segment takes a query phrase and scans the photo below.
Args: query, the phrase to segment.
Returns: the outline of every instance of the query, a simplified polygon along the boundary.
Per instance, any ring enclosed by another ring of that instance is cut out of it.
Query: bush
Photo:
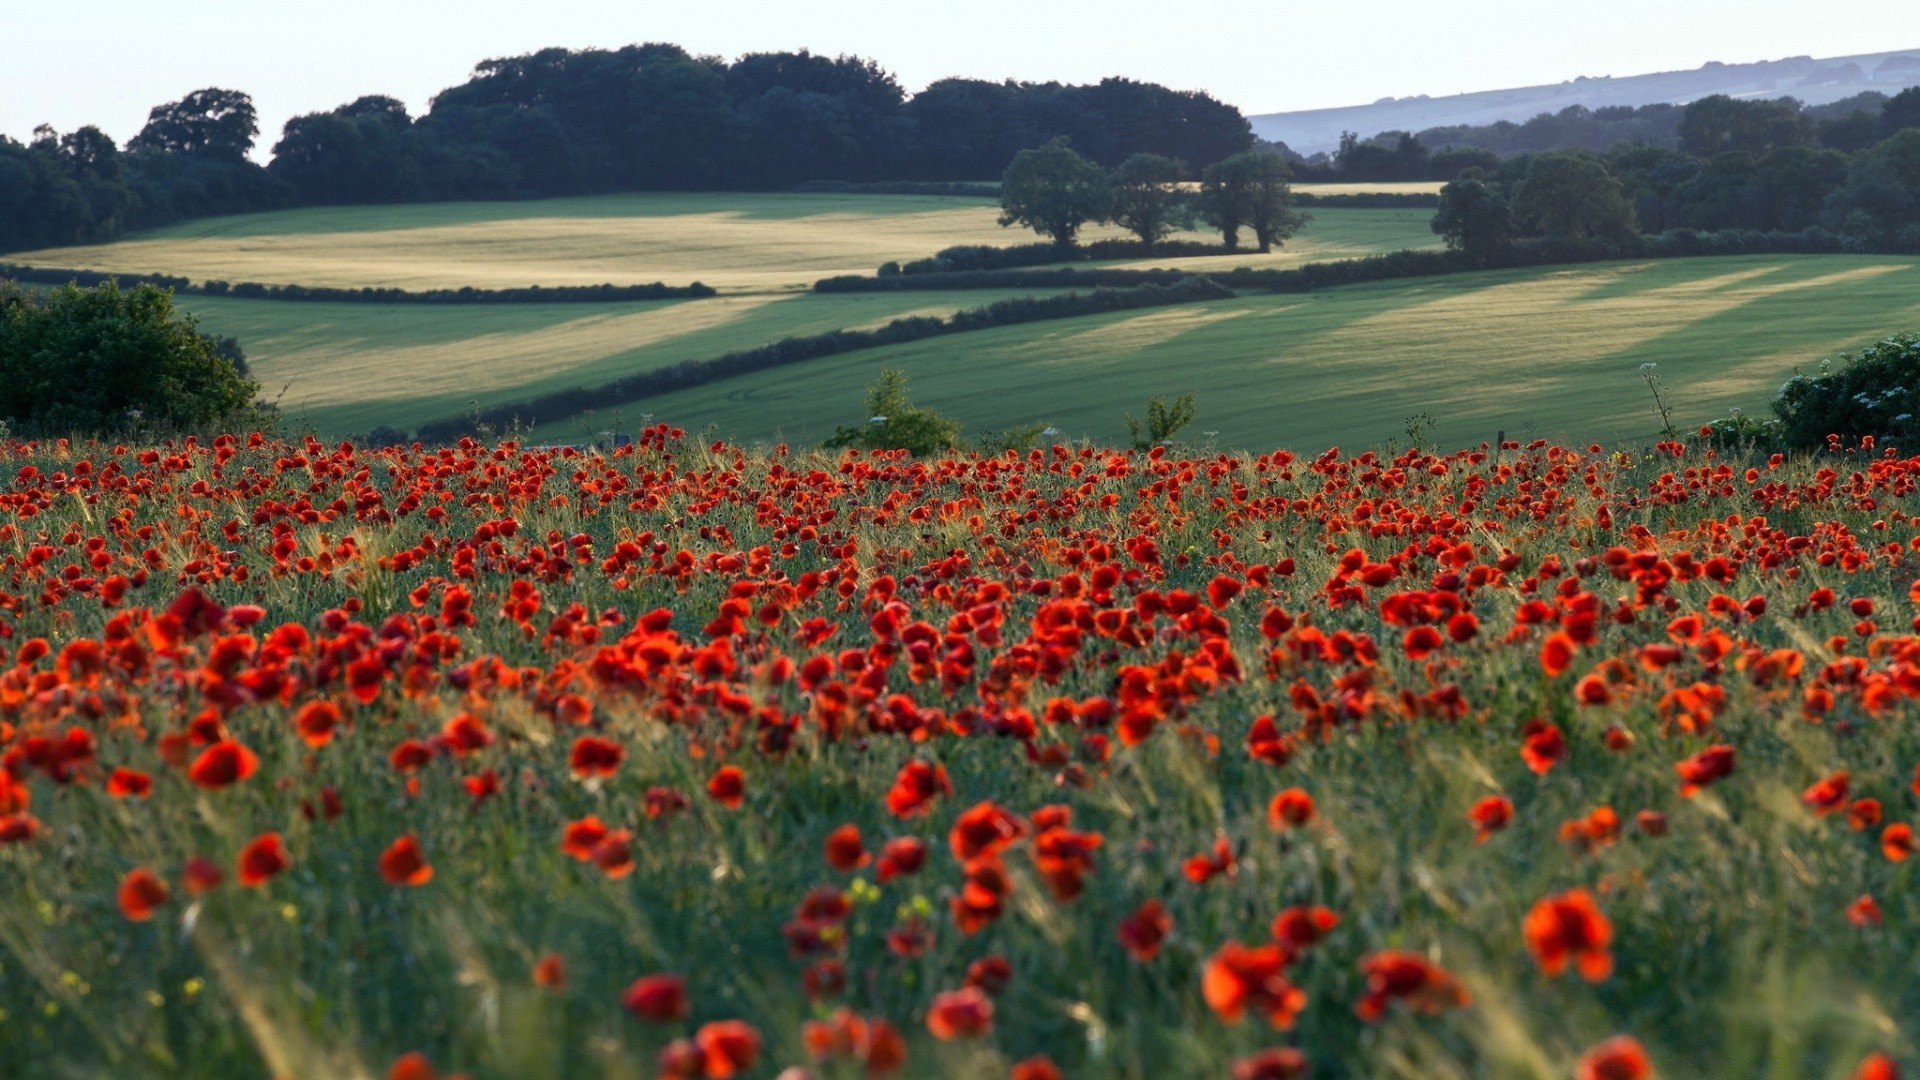
[[[868,388],[866,402],[867,418],[854,426],[837,425],[836,433],[822,444],[829,449],[856,447],[874,450],[904,449],[916,457],[925,457],[956,447],[961,427],[961,422],[910,404],[907,393],[907,377],[902,373],[891,369],[882,371],[878,383]]]
[[[1865,436],[1902,439],[1920,433],[1920,333],[1909,333],[1885,339],[1857,352],[1821,362],[1818,375],[1794,374],[1780,389],[1771,406],[1779,421],[1778,438],[1787,448],[1812,449],[1826,446],[1831,435],[1851,443]]]
[[[190,279],[161,275],[126,275],[79,270],[23,266],[0,263],[0,279],[55,285],[72,283],[87,287],[112,282],[127,290],[147,283],[182,294],[293,301],[398,304],[464,304],[573,302],[592,303],[711,298],[717,290],[698,282],[683,286],[671,286],[658,282],[640,285],[610,285],[479,289],[468,287],[414,291],[395,288],[348,288],[267,284],[244,282],[236,284],[213,279],[196,286]]]
[[[191,317],[176,315],[170,293],[148,284],[125,290],[112,281],[88,290],[70,284],[43,296],[0,284],[0,417],[30,432],[81,433],[120,430],[134,426],[189,430],[222,424],[258,423],[253,400],[260,386],[241,375],[216,341],[200,333]]]

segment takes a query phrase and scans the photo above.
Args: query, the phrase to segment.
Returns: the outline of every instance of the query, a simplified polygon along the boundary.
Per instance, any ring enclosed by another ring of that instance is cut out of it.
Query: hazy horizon
[[[1906,0],[1838,0],[1821,6],[1815,23],[1805,2],[1702,0],[1682,10],[1651,0],[1621,0],[1573,33],[1517,0],[1466,0],[1436,26],[1429,6],[1395,0],[1373,5],[1363,26],[1330,9],[1223,0],[1183,39],[1169,34],[1164,5],[1117,0],[1099,20],[1002,0],[979,0],[962,14],[909,19],[897,4],[844,0],[804,7],[754,2],[687,8],[588,0],[528,7],[489,0],[467,4],[457,21],[424,6],[344,0],[325,10],[288,11],[214,0],[179,11],[119,0],[100,0],[80,14],[38,5],[10,15],[13,32],[0,45],[0,133],[24,141],[40,122],[64,131],[95,123],[121,143],[138,131],[151,107],[202,87],[220,86],[250,93],[260,111],[262,157],[291,116],[333,108],[364,94],[390,94],[421,115],[435,93],[465,80],[476,61],[554,46],[612,48],[644,41],[669,41],[702,55],[800,49],[875,59],[913,93],[946,76],[1088,83],[1113,74],[1208,92],[1249,115],[1363,104],[1388,96],[1441,95],[1561,82],[1580,76],[1623,76],[1805,55],[1838,56],[1920,47],[1920,21]],[[67,47],[79,22],[87,42]],[[1272,41],[1269,51],[1238,43]],[[1239,46],[1222,53],[1222,37]]]

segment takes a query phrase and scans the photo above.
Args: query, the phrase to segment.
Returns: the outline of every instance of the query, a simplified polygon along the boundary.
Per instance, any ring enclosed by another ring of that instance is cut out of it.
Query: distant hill
[[[1336,150],[1342,131],[1352,130],[1364,137],[1391,130],[1418,131],[1441,126],[1527,120],[1543,112],[1553,113],[1577,104],[1589,108],[1687,102],[1718,93],[1741,98],[1794,97],[1807,104],[1824,104],[1871,90],[1889,94],[1920,83],[1920,49],[1822,59],[1804,56],[1745,64],[1708,63],[1695,70],[1617,77],[1583,77],[1558,84],[1432,97],[1388,98],[1366,105],[1249,116],[1257,137],[1283,142],[1300,154]]]

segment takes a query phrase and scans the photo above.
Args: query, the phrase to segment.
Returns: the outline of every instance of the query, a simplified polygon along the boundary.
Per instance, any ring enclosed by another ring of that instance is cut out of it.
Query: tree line
[[[1705,160],[1730,150],[1758,154],[1777,148],[1794,147],[1851,154],[1873,148],[1907,128],[1920,127],[1920,86],[1891,95],[1871,91],[1824,105],[1806,105],[1793,98],[1748,101],[1715,94],[1684,105],[1660,103],[1636,107],[1617,106],[1594,109],[1576,105],[1520,123],[1502,121],[1489,125],[1453,125],[1413,132],[1387,131],[1366,139],[1347,131],[1336,152],[1304,157],[1277,143],[1269,146],[1293,160],[1297,180],[1322,182],[1450,180],[1469,167],[1494,168],[1503,157],[1561,149],[1584,149],[1606,154],[1626,146],[1653,147]]]
[[[1469,169],[1444,187],[1433,227],[1454,248],[1486,256],[1525,236],[1607,242],[1668,231],[1794,233],[1813,231],[1830,235],[1839,250],[1920,253],[1920,127],[1913,127],[1856,154],[1792,144],[1723,150],[1708,159],[1646,145],[1626,145],[1604,155],[1584,150],[1557,150],[1505,159],[1492,169]]]
[[[470,79],[435,96],[426,115],[415,117],[394,98],[374,95],[287,122],[265,167],[249,159],[261,135],[252,99],[237,90],[208,88],[156,107],[142,130],[122,147],[94,126],[63,134],[42,126],[28,144],[0,137],[0,251],[105,241],[126,231],[198,216],[296,206],[543,197],[643,190],[777,190],[805,182],[968,181],[996,176],[1017,152],[1065,135],[1090,158],[1110,167],[1137,153],[1155,153],[1204,166],[1253,146],[1249,125],[1238,110],[1205,94],[1113,77],[1092,85],[945,79],[909,96],[890,73],[868,59],[797,52],[755,53],[728,62],[663,43],[609,50],[552,49],[479,63]]]

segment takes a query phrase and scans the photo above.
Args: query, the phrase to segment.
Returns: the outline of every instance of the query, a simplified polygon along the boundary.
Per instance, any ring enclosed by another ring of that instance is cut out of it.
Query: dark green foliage
[[[1294,204],[1301,208],[1358,209],[1438,209],[1440,196],[1436,193],[1406,192],[1366,192],[1329,194],[1294,190],[1292,194]]]
[[[1259,251],[1266,252],[1298,232],[1308,218],[1294,209],[1294,200],[1289,183],[1292,169],[1285,158],[1273,153],[1247,152],[1226,159],[1204,169],[1199,200],[1200,215],[1211,225],[1221,231],[1227,247],[1236,247],[1242,228],[1252,233]]]
[[[149,284],[126,290],[111,282],[90,290],[68,285],[43,296],[11,286],[0,286],[0,418],[28,431],[88,433],[140,427],[187,430],[225,423],[257,422],[252,402],[259,385],[243,377],[215,340],[200,334],[191,318],[175,315],[170,294]]]
[[[1015,155],[1002,177],[1000,203],[1002,210],[999,220],[1003,227],[1022,225],[1050,238],[1060,247],[1072,246],[1080,229],[1087,223],[1106,220],[1112,203],[1107,174],[1098,164],[1074,151],[1063,136],[1042,147],[1024,150]]]
[[[1878,118],[1877,136],[1882,140],[1890,139],[1905,130],[1920,128],[1920,86],[1910,86],[1892,97],[1882,106]]]
[[[822,444],[829,449],[860,448],[871,450],[905,450],[917,457],[927,457],[957,446],[962,423],[931,410],[912,406],[907,393],[907,378],[903,373],[890,369],[881,371],[878,383],[868,388],[865,404],[867,416],[854,426],[837,425],[835,434]]]
[[[574,302],[593,303],[706,298],[717,295],[716,290],[697,282],[681,287],[666,284],[530,287],[492,290],[470,288],[412,291],[394,288],[346,288],[239,283],[211,280],[196,285],[188,279],[163,275],[128,275],[79,270],[20,266],[0,262],[0,278],[40,284],[76,284],[89,287],[112,281],[125,289],[148,283],[181,294],[295,301],[395,304],[469,304]]]
[[[1791,99],[1743,101],[1722,95],[1712,95],[1687,104],[1677,130],[1679,150],[1697,157],[1711,158],[1723,153],[1736,152],[1758,156],[1782,147],[1807,145],[1814,141],[1815,129],[1813,121]]]
[[[1132,240],[1102,240],[1065,249],[1049,243],[1004,246],[984,245],[960,245],[943,249],[930,258],[891,264],[892,270],[882,270],[883,274],[917,275],[996,270],[1047,265],[1063,262],[1137,259],[1156,255],[1181,258],[1232,254],[1235,249],[1225,246],[1192,241],[1163,241],[1151,246]]]
[[[1888,338],[1857,352],[1822,362],[1814,375],[1797,373],[1781,387],[1771,406],[1779,422],[1773,435],[1787,447],[1801,449],[1825,448],[1831,435],[1850,445],[1863,436],[1906,439],[1920,434],[1920,334],[1910,333]]]
[[[1130,156],[1114,169],[1109,179],[1110,202],[1108,217],[1116,225],[1133,233],[1150,250],[1177,228],[1191,228],[1194,215],[1178,186],[1187,173],[1186,163],[1163,155],[1143,153]]]
[[[1624,197],[1623,187],[1597,155],[1583,151],[1554,151],[1533,156],[1525,176],[1512,192],[1512,216],[1529,235],[1548,236],[1573,241],[1616,241],[1634,235],[1633,210]]]
[[[128,143],[128,151],[203,157],[236,161],[244,159],[253,147],[259,133],[257,113],[249,96],[242,92],[217,88],[197,90],[180,100],[153,107],[146,126]]]
[[[1197,414],[1194,394],[1187,392],[1170,403],[1157,395],[1148,402],[1146,421],[1142,423],[1129,413],[1126,417],[1132,448],[1138,451],[1148,451],[1155,447],[1169,444],[1178,434],[1193,422]]]
[[[944,335],[1069,317],[1233,298],[1233,292],[1204,277],[1186,276],[1167,285],[1001,300],[981,308],[963,310],[947,318],[913,317],[898,319],[872,330],[838,330],[810,337],[792,338],[710,359],[639,372],[599,386],[567,390],[524,401],[512,402],[422,425],[417,436],[427,442],[450,441],[473,432],[477,426],[505,427],[517,423],[524,426],[565,417],[590,409],[636,401],[655,395],[742,375],[864,349],[923,340]]]
[[[1477,170],[1472,170],[1442,188],[1439,206],[1431,226],[1434,233],[1443,237],[1450,249],[1462,251],[1479,259],[1489,259],[1512,244],[1519,234],[1511,210],[1503,193]]]

